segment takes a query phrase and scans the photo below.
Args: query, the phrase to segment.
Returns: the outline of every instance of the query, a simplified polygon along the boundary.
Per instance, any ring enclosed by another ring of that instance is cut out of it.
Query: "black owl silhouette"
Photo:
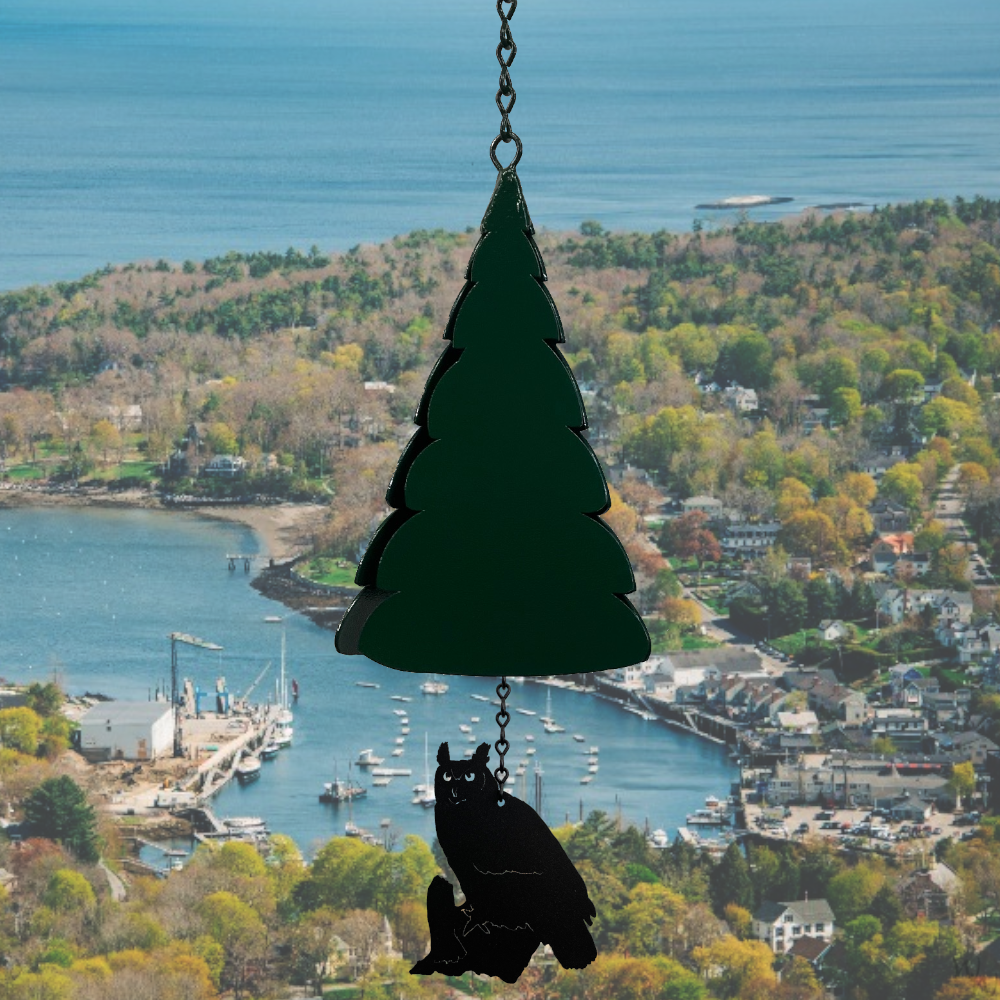
[[[451,761],[447,742],[441,744],[437,757],[439,765],[435,775],[435,817],[438,840],[467,900],[462,907],[455,906],[451,883],[437,875],[428,888],[427,905],[431,942],[430,952],[413,967],[411,973],[457,975],[469,970],[515,982],[541,941],[549,945],[564,968],[584,968],[598,955],[588,927],[597,912],[582,878],[542,818],[529,805],[505,792],[501,805],[498,782],[487,767],[490,745],[483,742],[470,760]]]

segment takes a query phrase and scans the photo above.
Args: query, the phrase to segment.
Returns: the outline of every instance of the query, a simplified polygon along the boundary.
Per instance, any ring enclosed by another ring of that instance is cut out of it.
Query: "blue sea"
[[[4,0],[0,7],[0,290],[75,277],[105,264],[140,259],[200,259],[232,249],[345,248],[418,228],[478,225],[493,184],[487,147],[498,130],[496,46],[500,25],[493,0],[367,0],[226,0],[143,3],[121,0]],[[525,143],[520,172],[536,226],[565,231],[592,217],[610,228],[690,230],[698,203],[746,193],[793,197],[791,205],[754,213],[761,218],[829,202],[885,203],[937,196],[1000,195],[1000,4],[995,0],[836,0],[624,0],[587,4],[574,0],[522,0],[510,25],[519,50],[511,72],[518,95],[511,121]]]

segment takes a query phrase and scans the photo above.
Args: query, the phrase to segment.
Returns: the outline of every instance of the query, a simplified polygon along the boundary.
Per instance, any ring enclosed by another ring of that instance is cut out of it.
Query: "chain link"
[[[501,71],[495,100],[501,115],[501,125],[499,134],[491,145],[490,153],[492,161],[498,170],[503,169],[495,153],[499,142],[508,143],[514,140],[516,147],[515,156],[510,166],[514,167],[520,159],[522,151],[521,141],[512,130],[509,115],[515,104],[516,96],[510,73],[510,68],[516,56],[517,48],[512,36],[509,23],[516,10],[518,0],[497,0],[496,8],[501,21],[500,41],[496,50],[496,55]],[[505,13],[504,9],[505,4],[509,8]],[[509,56],[504,56],[504,52],[509,52]]]
[[[494,773],[499,789],[500,805],[504,804],[503,793],[503,787],[509,776],[509,772],[504,765],[504,757],[511,747],[505,736],[505,729],[511,718],[506,708],[506,700],[512,691],[504,676],[496,689],[497,694],[500,700],[500,710],[496,715],[496,720],[500,728],[500,737],[494,745],[499,757],[499,764]]]

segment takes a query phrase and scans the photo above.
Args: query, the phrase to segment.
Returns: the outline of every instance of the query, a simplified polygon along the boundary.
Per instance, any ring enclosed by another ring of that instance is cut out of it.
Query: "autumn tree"
[[[697,564],[699,581],[705,562],[718,562],[722,556],[722,550],[716,537],[707,526],[709,518],[703,511],[689,511],[667,524],[661,537],[661,544],[668,553],[683,559],[694,559]]]

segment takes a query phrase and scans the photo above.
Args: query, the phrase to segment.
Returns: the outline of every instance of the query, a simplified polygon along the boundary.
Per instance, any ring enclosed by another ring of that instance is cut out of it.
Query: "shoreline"
[[[325,518],[329,508],[324,505],[287,503],[266,506],[236,505],[223,507],[195,506],[188,508],[165,504],[155,495],[145,491],[135,490],[117,492],[98,490],[58,493],[30,490],[0,489],[0,510],[38,507],[119,508],[157,510],[245,525],[257,534],[261,544],[261,557],[275,563],[288,563],[310,550],[316,532]]]

